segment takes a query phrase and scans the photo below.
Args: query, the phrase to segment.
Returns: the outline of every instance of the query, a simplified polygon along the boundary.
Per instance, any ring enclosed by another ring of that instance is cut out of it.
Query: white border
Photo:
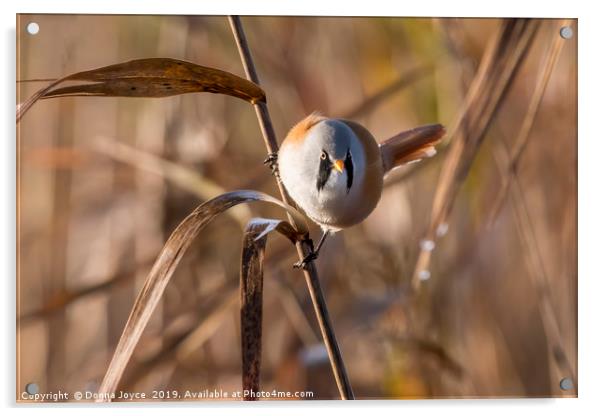
[[[427,16],[499,17],[503,16],[526,17],[576,17],[580,9],[574,2],[546,1],[544,7],[524,1],[510,0],[485,5],[473,4],[469,1],[430,1],[408,2],[396,5],[392,1],[380,0],[370,0],[370,2],[330,2],[315,0],[286,2],[275,0],[252,1],[246,0],[211,1],[177,0],[167,2],[162,0],[145,0],[143,4],[134,0],[81,1],[67,0],[53,0],[50,6],[43,1],[29,0],[21,0],[17,10],[22,13],[38,13],[44,10],[54,13],[113,13],[136,14],[226,14],[237,13],[241,15],[278,15],[282,14],[303,15],[364,16]]]
[[[3,281],[2,327],[0,393],[0,404],[11,412],[28,411],[32,408],[15,408],[14,340],[15,216],[15,150],[14,103],[15,16],[16,12],[155,14],[295,14],[383,16],[442,16],[491,17],[514,16],[551,17],[579,17],[579,179],[579,399],[547,400],[526,399],[518,400],[441,400],[410,402],[371,402],[349,403],[320,402],[285,404],[280,403],[175,405],[150,406],[120,406],[111,408],[111,413],[123,414],[141,411],[163,415],[167,408],[176,407],[178,413],[213,413],[219,409],[227,413],[282,414],[284,409],[290,415],[320,412],[342,412],[362,415],[372,406],[385,413],[465,415],[477,414],[500,415],[531,411],[547,415],[592,414],[600,409],[599,396],[602,349],[600,331],[602,280],[597,250],[601,234],[602,205],[600,201],[602,154],[599,123],[601,108],[600,74],[602,67],[600,60],[601,23],[593,1],[560,1],[530,2],[523,0],[506,0],[499,2],[476,2],[468,0],[407,2],[394,6],[391,1],[373,0],[366,2],[328,2],[321,0],[285,1],[260,1],[144,0],[87,0],[83,1],[49,0],[0,1],[2,28],[2,75],[4,97],[0,100],[5,134],[2,140],[0,167],[2,199],[0,221],[1,230],[0,263],[4,266]],[[110,409],[98,407],[52,406],[38,409],[46,414],[61,414],[72,411],[99,413]]]

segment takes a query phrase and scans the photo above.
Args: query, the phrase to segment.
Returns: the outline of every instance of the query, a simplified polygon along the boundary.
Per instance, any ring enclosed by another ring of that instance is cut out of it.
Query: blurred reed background
[[[365,222],[330,239],[318,261],[321,279],[352,386],[358,398],[562,396],[558,381],[577,367],[576,282],[577,100],[576,21],[569,21],[576,35],[564,43],[544,93],[516,173],[518,181],[506,195],[502,190],[511,179],[504,163],[517,137],[552,43],[558,36],[558,20],[542,20],[533,44],[477,154],[446,223],[449,230],[433,250],[428,279],[416,295],[411,288],[412,275],[428,223],[447,142],[434,159],[396,171],[389,178],[379,207]],[[178,223],[201,202],[226,190],[254,189],[277,195],[274,180],[262,162],[266,154],[253,108],[241,100],[214,94],[193,94],[169,98],[62,98],[39,102],[19,124],[19,249],[17,391],[34,381],[42,391],[97,391],[139,288],[162,245]],[[380,141],[420,124],[439,122],[449,127],[458,115],[487,44],[501,23],[496,19],[244,17],[245,28],[279,139],[292,125],[311,111],[351,118],[365,125]],[[238,287],[242,218],[259,215],[283,218],[280,210],[255,204],[219,218],[202,233],[178,268],[125,373],[120,390],[240,390],[240,357]],[[226,17],[180,16],[19,15],[17,80],[55,78],[75,72],[144,57],[171,57],[244,75]],[[284,238],[276,237],[268,245],[265,275],[262,388],[294,391],[313,390],[316,399],[337,398],[337,391],[301,273],[291,269],[296,252]],[[45,83],[18,83],[18,102],[22,102]],[[557,323],[562,345],[555,344],[546,328],[550,319]],[[27,34],[26,25],[33,20],[41,26],[37,36]],[[540,307],[543,296],[553,308]]]

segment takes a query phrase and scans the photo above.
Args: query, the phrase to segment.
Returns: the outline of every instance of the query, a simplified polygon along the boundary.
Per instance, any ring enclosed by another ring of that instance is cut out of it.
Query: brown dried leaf
[[[31,97],[23,103],[17,106],[17,123],[36,101],[41,99],[70,96],[138,97],[164,97],[188,93],[205,92],[224,94],[239,98],[252,103],[265,102],[266,98],[263,89],[254,83],[230,73],[184,61],[168,58],[150,58],[135,60],[68,75],[53,82],[48,86],[39,90]],[[57,88],[58,85],[67,81],[83,82],[85,83]]]
[[[257,218],[252,220],[247,224],[244,235],[241,262],[240,287],[241,310],[240,308],[241,328],[242,377],[243,392],[258,392],[260,387],[261,347],[262,331],[262,306],[264,253],[268,234],[276,229],[294,243],[298,237],[294,228],[287,222],[279,220]],[[243,400],[252,401],[258,399],[252,395],[244,395]]]
[[[224,211],[239,204],[257,201],[269,202],[285,209],[296,220],[297,228],[283,226],[279,227],[286,230],[285,234],[295,241],[306,236],[308,232],[305,222],[300,213],[288,205],[266,194],[251,190],[241,190],[223,194],[200,205],[187,217],[181,222],[168,239],[153,266],[136,300],[99,390],[99,401],[109,401],[110,394],[115,391],[140,337],[160,299],[171,277],[184,254],[204,226]]]

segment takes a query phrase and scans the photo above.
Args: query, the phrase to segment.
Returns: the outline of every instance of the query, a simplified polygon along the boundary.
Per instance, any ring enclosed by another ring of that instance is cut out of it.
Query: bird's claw
[[[318,255],[313,251],[308,254],[301,260],[293,264],[293,268],[298,269],[306,269],[308,264],[318,258]]]
[[[276,153],[269,153],[267,157],[263,162],[263,164],[267,165],[270,169],[272,173],[273,174],[277,177],[279,176],[278,167],[278,154]]]
[[[263,163],[272,165],[270,164],[277,162],[278,157],[278,153],[276,152],[271,152],[273,153],[269,153]]]

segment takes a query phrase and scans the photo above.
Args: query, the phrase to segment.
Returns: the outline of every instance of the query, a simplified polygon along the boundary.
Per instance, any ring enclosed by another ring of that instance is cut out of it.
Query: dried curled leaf
[[[251,103],[265,102],[266,98],[264,91],[259,86],[252,82],[225,71],[213,68],[201,66],[193,63],[169,58],[150,58],[135,60],[68,75],[53,82],[48,86],[39,90],[31,97],[23,103],[17,106],[17,123],[36,101],[41,99],[70,96],[138,97],[164,97],[188,93],[205,92],[224,94],[239,98]],[[77,84],[57,88],[58,85],[67,81],[82,82]]]
[[[263,265],[265,248],[268,234],[275,230],[281,233],[294,243],[298,237],[295,230],[288,222],[271,219],[255,218],[250,221],[245,228],[241,261],[240,288],[241,308],[240,306],[241,328],[242,377],[243,392],[259,392],[260,384],[262,321]],[[252,401],[258,398],[252,394],[243,396],[243,400]]]
[[[116,389],[127,364],[140,337],[160,299],[169,281],[181,259],[202,228],[224,211],[239,204],[257,201],[269,202],[285,209],[295,220],[297,228],[280,226],[282,230],[286,229],[286,235],[292,240],[296,241],[306,236],[308,232],[306,225],[300,213],[290,206],[279,200],[261,192],[250,190],[241,190],[223,194],[200,205],[177,226],[164,246],[145,281],[144,285],[135,301],[131,312],[99,390],[99,401],[106,401]]]

